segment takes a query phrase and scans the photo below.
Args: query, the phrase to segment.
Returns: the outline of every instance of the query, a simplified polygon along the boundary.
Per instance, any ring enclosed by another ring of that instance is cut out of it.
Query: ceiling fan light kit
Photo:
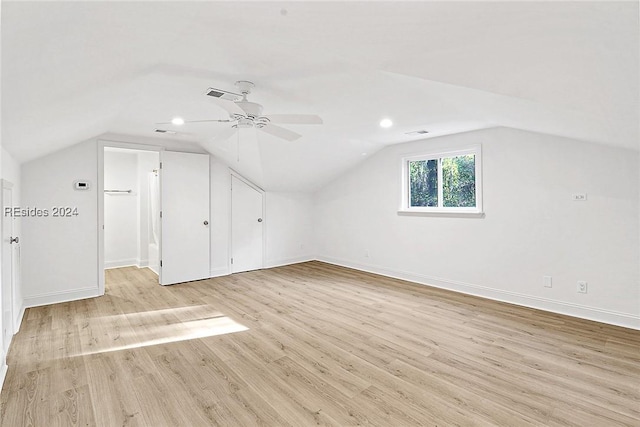
[[[215,141],[223,141],[234,135],[238,129],[249,128],[255,128],[274,136],[289,141],[298,140],[302,135],[271,123],[292,124],[323,124],[322,120],[318,115],[298,114],[281,114],[270,116],[262,116],[263,105],[249,101],[247,97],[255,86],[253,82],[241,80],[234,83],[239,88],[240,94],[216,88],[208,88],[205,94],[215,99],[217,104],[228,112],[230,118],[222,120],[218,119],[183,121],[183,123],[213,122],[232,123],[231,129],[226,130],[216,137]],[[158,124],[178,124],[172,122],[156,123]]]

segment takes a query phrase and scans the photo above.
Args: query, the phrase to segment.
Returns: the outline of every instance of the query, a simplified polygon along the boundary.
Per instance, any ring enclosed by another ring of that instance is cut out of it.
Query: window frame
[[[419,154],[402,157],[401,176],[401,201],[399,213],[432,214],[479,215],[483,215],[482,190],[482,146],[479,144],[472,146],[450,150],[436,150],[423,152]],[[472,154],[475,156],[475,185],[476,207],[445,207],[441,205],[444,203],[443,191],[442,166],[442,159],[447,158],[454,157]],[[427,161],[430,160],[438,160],[438,207],[411,207],[410,204],[411,197],[410,192],[411,190],[409,174],[409,163],[417,161]]]

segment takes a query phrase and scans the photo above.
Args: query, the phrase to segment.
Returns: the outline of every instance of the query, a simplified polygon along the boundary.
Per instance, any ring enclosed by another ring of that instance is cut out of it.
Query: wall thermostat
[[[75,190],[89,190],[90,188],[90,182],[85,180],[76,180],[78,181],[74,181],[74,186]]]

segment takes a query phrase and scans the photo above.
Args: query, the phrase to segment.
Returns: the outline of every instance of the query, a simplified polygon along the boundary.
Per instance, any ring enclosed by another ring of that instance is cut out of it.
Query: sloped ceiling
[[[404,133],[426,128],[429,137],[496,126],[506,126],[635,149],[639,149],[639,31],[637,2],[365,2],[2,2],[2,143],[19,161],[27,161],[106,132],[151,137],[156,124],[178,116],[193,120],[227,118],[226,112],[203,94],[208,86],[235,91],[235,80],[251,80],[257,85],[249,99],[264,105],[265,113],[316,113],[324,119],[324,125],[285,125],[304,137],[289,143],[253,129],[242,130],[237,138],[223,142],[214,138],[229,125],[221,123],[188,124],[170,138],[200,144],[267,189],[311,191],[386,145],[418,139]],[[383,116],[393,119],[394,127],[383,130],[377,125]]]

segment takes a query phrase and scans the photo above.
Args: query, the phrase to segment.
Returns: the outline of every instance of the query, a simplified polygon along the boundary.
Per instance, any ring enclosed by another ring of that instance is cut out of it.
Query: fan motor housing
[[[242,129],[251,128],[254,126],[253,121],[249,118],[244,117],[242,118],[238,118],[238,122],[236,125],[237,127]]]

